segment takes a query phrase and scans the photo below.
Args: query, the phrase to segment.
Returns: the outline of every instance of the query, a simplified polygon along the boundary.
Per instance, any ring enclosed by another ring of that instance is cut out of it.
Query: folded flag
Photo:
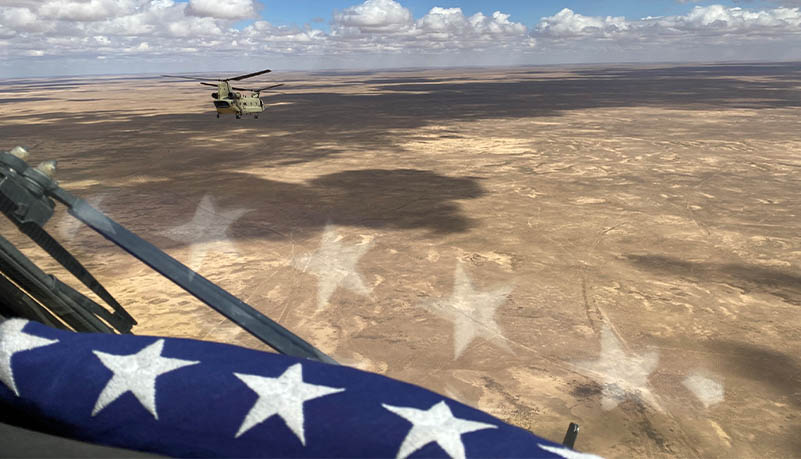
[[[464,404],[416,386],[360,370],[222,344],[186,339],[127,335],[77,333],[55,329],[19,318],[0,322],[0,408],[5,416],[33,419],[52,434],[89,442],[172,456],[191,457],[477,457],[546,457],[595,458],[543,439]]]

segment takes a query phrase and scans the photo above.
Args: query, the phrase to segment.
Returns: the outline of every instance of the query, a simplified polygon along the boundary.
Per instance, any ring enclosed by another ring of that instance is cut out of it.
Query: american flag
[[[4,414],[37,419],[54,434],[80,440],[170,456],[191,457],[536,457],[598,457],[579,453],[505,423],[488,414],[422,388],[373,373],[224,344],[185,339],[127,335],[77,333],[55,329],[19,318],[0,322],[0,407]]]

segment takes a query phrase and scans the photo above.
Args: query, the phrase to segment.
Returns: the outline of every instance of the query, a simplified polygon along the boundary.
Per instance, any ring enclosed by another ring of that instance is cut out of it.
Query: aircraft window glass
[[[32,163],[55,158],[64,167],[55,174],[63,187],[344,364],[419,384],[557,441],[571,420],[582,425],[576,449],[612,456],[792,456],[798,450],[800,346],[795,341],[801,293],[798,184],[801,179],[797,134],[801,64],[559,66],[551,67],[272,74],[230,81],[231,91],[214,79],[194,79],[79,79],[68,89],[49,81],[35,98],[11,99],[30,84],[8,82],[0,130],[11,144],[31,145]],[[46,227],[139,321],[134,333],[199,338],[265,349],[265,345],[81,225],[59,206]],[[72,276],[5,220],[2,234],[50,273],[71,286]],[[140,90],[163,89],[144,106]]]

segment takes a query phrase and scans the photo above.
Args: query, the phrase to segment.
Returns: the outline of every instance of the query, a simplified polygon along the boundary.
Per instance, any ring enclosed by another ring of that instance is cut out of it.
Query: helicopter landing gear
[[[253,118],[258,119],[259,117],[259,115],[257,114],[253,116],[255,117]]]
[[[236,119],[241,119],[241,118],[240,114],[237,114],[235,115]]]
[[[216,116],[219,120],[220,117],[220,114],[218,113],[217,112]]]

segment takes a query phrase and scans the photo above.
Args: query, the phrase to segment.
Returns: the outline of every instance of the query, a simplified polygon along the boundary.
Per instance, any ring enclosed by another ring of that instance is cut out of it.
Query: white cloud
[[[591,17],[578,14],[567,8],[565,8],[553,16],[542,18],[538,25],[536,30],[539,35],[558,38],[588,36],[612,36],[629,30],[630,26],[624,17]]]
[[[198,37],[206,35],[215,36],[220,36],[224,35],[223,29],[212,18],[206,17],[190,20],[178,21],[167,24],[167,29],[170,35],[174,37]]]
[[[461,8],[447,8],[435,7],[417,22],[418,27],[425,31],[439,33],[443,32],[450,33],[458,33],[462,32],[470,26],[463,14]]]
[[[769,10],[752,11],[741,8],[729,8],[719,5],[713,5],[705,7],[696,6],[688,15],[668,17],[642,21],[642,26],[653,25],[664,31],[675,31],[696,32],[700,31],[724,33],[753,33],[764,34],[801,33],[801,11],[797,8],[786,8],[782,7]]]
[[[623,17],[598,17],[584,16],[566,8],[553,16],[542,18],[535,31],[535,36],[560,39],[590,37],[605,37],[657,41],[661,38],[670,36],[696,40],[733,33],[766,35],[801,34],[801,11],[797,8],[776,8],[768,10],[752,11],[737,7],[728,8],[718,4],[708,6],[696,6],[688,13],[684,15],[659,17],[651,17],[635,20],[627,20]]]
[[[2,5],[6,7],[19,7],[34,8],[42,4],[42,0],[3,0]]]
[[[334,27],[342,32],[377,33],[397,33],[407,31],[414,23],[411,11],[392,0],[367,0],[363,3],[334,13]]]
[[[619,62],[754,60],[793,60],[801,58],[801,12],[799,8],[782,7],[758,10],[717,5],[693,6],[686,14],[670,16],[637,18],[585,16],[566,8],[554,15],[542,18],[530,34],[537,40],[537,55],[558,62]]]
[[[18,33],[27,32],[40,32],[45,30],[45,26],[32,11],[26,8],[21,8],[14,7],[10,8],[4,8],[0,9],[0,36],[5,30],[8,37],[13,36]]]
[[[515,47],[521,50],[531,47],[532,41],[524,25],[509,20],[509,15],[496,11],[490,17],[479,12],[467,18],[460,8],[449,8],[435,7],[415,21],[410,11],[394,0],[367,0],[360,4],[335,13],[331,34],[328,38],[332,45],[336,43],[335,53],[360,52],[391,54],[418,53],[422,55],[444,54],[449,51],[476,50],[497,47]]]
[[[48,19],[56,19],[76,21],[96,21],[132,13],[144,2],[141,0],[47,0],[36,10],[41,17]]]
[[[487,35],[497,36],[501,35],[516,36],[521,36],[526,33],[526,27],[522,24],[509,21],[509,15],[496,11],[490,17],[479,12],[468,18],[464,16],[460,8],[446,8],[434,7],[416,23],[417,28],[424,33],[444,33],[453,38]]]
[[[257,21],[240,32],[233,42],[233,47],[239,49],[253,49],[270,52],[287,54],[296,53],[305,54],[321,53],[328,45],[329,41],[328,37],[323,31],[309,28],[305,29],[287,26],[275,26],[266,21]]]
[[[127,36],[135,37],[153,34],[157,32],[159,22],[159,18],[151,13],[145,12],[116,18],[85,28],[94,35]]]
[[[244,19],[256,16],[256,6],[252,0],[227,0],[223,1],[217,0],[190,0],[187,8],[186,13],[190,15],[223,19]]]
[[[222,36],[225,32],[224,22],[211,17],[199,17],[185,14],[186,5],[162,0],[153,0],[144,7],[133,14],[118,17],[105,21],[90,24],[86,26],[86,31],[91,31],[93,35],[107,35],[128,36],[136,39],[136,43],[141,39],[149,39],[153,36],[180,38],[195,37]]]
[[[479,12],[470,17],[469,22],[475,31],[483,33],[490,33],[494,35],[512,35],[521,34],[526,32],[526,27],[522,24],[509,21],[510,15],[495,11],[490,18]]]
[[[35,72],[39,49],[56,66],[59,59],[103,60],[109,71],[119,71],[120,59],[128,61],[126,70],[140,70],[143,66],[163,70],[152,58],[171,63],[206,60],[203,70],[262,56],[273,62],[294,60],[309,65],[349,66],[394,65],[528,64],[561,62],[714,59],[801,59],[801,8],[782,7],[754,9],[716,5],[692,7],[686,14],[660,17],[630,18],[611,16],[588,16],[566,8],[527,27],[502,11],[478,12],[467,17],[461,8],[435,7],[416,19],[402,2],[391,0],[367,0],[331,14],[330,33],[313,26],[277,26],[260,19],[238,31],[235,26],[239,19],[257,16],[260,5],[256,0],[192,0],[188,3],[165,0],[0,0],[0,72],[21,72],[26,65]]]

